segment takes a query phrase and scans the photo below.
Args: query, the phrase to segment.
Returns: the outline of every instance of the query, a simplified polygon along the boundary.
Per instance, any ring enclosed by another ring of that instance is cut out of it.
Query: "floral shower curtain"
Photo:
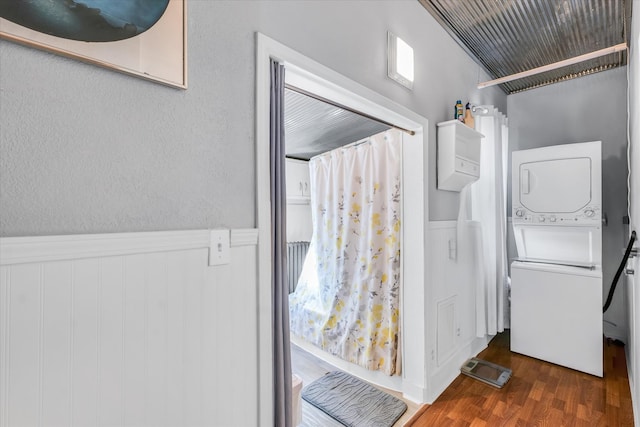
[[[380,370],[388,375],[399,374],[398,346],[399,342],[400,245],[400,219],[401,133],[396,130],[390,130],[346,147],[337,149],[314,158],[310,161],[313,234],[310,247],[296,291],[290,295],[291,332],[311,343],[336,356],[371,370]]]

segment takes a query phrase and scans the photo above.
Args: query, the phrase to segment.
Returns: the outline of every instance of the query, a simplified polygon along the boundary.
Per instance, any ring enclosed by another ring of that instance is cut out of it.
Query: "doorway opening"
[[[403,335],[402,343],[411,342],[410,352],[402,346],[403,369],[398,387],[405,398],[417,402],[425,402],[427,393],[424,357],[426,345],[426,321],[424,309],[426,299],[425,276],[426,253],[425,248],[426,213],[428,209],[426,164],[428,151],[426,147],[428,120],[359,84],[259,33],[257,39],[256,87],[257,215],[259,240],[258,249],[258,279],[259,385],[260,423],[267,425],[271,422],[273,410],[272,392],[273,388],[273,328],[271,320],[273,305],[271,299],[271,271],[272,265],[270,228],[271,224],[269,180],[269,109],[270,59],[276,60],[285,66],[287,83],[311,93],[405,129],[413,131],[414,135],[404,134],[402,144],[402,247],[402,276],[405,277],[402,298],[401,328]]]

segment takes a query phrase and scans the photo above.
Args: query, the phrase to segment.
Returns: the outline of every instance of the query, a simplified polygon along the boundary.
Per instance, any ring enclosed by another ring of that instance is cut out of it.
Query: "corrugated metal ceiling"
[[[628,29],[631,13],[631,0],[418,0],[452,36],[494,79],[521,72],[623,43],[628,43]],[[285,135],[287,156],[307,160],[316,155],[389,129],[386,125],[289,89],[285,93]],[[499,85],[507,93],[513,93],[625,65],[627,60],[627,52],[623,51]]]
[[[631,0],[429,0],[418,0],[471,56],[495,79],[595,51],[628,41],[628,25],[630,21]],[[513,93],[572,78],[625,65],[627,60],[627,51],[608,55],[555,70],[501,84],[501,88],[507,93]]]

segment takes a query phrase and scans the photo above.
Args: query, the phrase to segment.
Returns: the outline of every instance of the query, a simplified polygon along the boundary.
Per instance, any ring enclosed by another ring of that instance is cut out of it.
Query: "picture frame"
[[[24,21],[30,23],[29,16],[21,16],[17,13],[32,13],[32,9],[4,12],[6,17],[13,13],[11,21],[0,15],[0,38],[23,44],[153,81],[170,86],[183,89],[187,89],[187,0],[168,0],[166,8],[157,21],[144,31],[134,36],[118,40],[98,41],[77,40],[45,33],[18,23]],[[87,8],[82,0],[64,0],[64,7],[74,9],[80,7]],[[57,6],[56,14],[78,14],[75,10],[70,12],[61,6]],[[103,13],[99,8],[90,9],[94,15]],[[147,0],[128,0],[139,3]],[[92,1],[84,0],[90,6]]]

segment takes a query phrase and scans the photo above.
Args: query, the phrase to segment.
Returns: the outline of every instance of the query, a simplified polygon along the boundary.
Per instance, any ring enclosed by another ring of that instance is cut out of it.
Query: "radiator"
[[[310,242],[301,241],[297,242],[287,242],[287,259],[288,273],[289,293],[295,292],[294,291],[301,273],[305,258],[308,251]]]

